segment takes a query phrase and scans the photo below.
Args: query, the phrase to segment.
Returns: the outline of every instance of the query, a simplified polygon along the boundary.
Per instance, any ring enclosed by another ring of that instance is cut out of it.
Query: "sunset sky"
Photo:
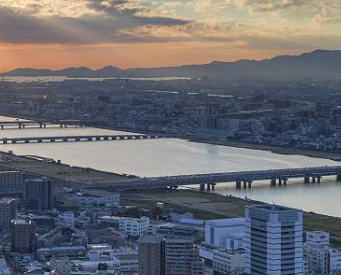
[[[295,54],[320,49],[341,49],[341,0],[335,0],[122,0],[0,0],[0,66],[9,70],[19,67],[52,68],[54,69],[72,66],[84,66],[95,68],[111,65],[123,68],[165,66],[206,63],[216,60],[223,61],[232,61],[243,58],[252,59],[261,59],[283,54]]]

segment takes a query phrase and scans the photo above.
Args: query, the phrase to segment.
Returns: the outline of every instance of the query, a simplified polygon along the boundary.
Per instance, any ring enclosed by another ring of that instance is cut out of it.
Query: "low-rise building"
[[[215,250],[213,253],[213,268],[214,274],[220,275],[227,274],[235,274],[243,272],[244,268],[244,261],[245,253],[243,249],[238,249],[236,250]]]
[[[135,237],[139,237],[145,234],[146,234],[147,231],[149,227],[150,222],[148,217],[141,217],[140,219],[130,218],[121,218],[119,221],[119,231],[126,233],[128,236]]]
[[[245,218],[233,218],[231,219],[222,219],[212,220],[206,221],[205,230],[205,243],[209,245],[221,248],[226,248],[227,244],[227,239],[236,234],[240,236],[244,235],[245,229]]]
[[[179,210],[171,210],[169,214],[170,220],[174,222],[179,222],[184,219],[193,219],[194,217],[193,213],[189,212],[187,212]]]
[[[74,214],[73,212],[69,211],[70,212],[65,212],[58,215],[57,220],[58,225],[64,228],[74,228],[75,219]]]
[[[75,193],[69,193],[63,194],[58,197],[59,204],[63,206],[75,206],[79,207],[83,209],[94,209],[92,208],[99,209],[112,208],[116,207],[120,205],[120,194],[118,193],[110,192],[102,190],[85,190]]]
[[[118,229],[119,231],[124,233],[131,237],[139,237],[147,233],[149,229],[150,223],[149,217],[133,218],[124,217],[110,216],[103,216],[98,218],[98,222],[104,224],[110,225]]]

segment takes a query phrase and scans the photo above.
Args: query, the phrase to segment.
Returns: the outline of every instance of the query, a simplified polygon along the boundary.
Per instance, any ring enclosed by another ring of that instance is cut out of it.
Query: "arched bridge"
[[[118,181],[96,182],[95,187],[102,189],[109,189],[118,191],[122,190],[139,189],[146,189],[165,188],[169,187],[174,188],[187,185],[200,185],[202,191],[204,190],[206,184],[208,189],[214,189],[217,183],[235,182],[237,188],[250,188],[255,181],[259,181],[270,180],[271,186],[282,185],[286,185],[289,179],[303,178],[305,183],[315,182],[320,183],[323,176],[336,176],[338,181],[341,181],[341,166],[326,166],[322,167],[302,168],[252,171],[217,173],[207,174],[185,175],[160,177],[144,178],[137,178]]]

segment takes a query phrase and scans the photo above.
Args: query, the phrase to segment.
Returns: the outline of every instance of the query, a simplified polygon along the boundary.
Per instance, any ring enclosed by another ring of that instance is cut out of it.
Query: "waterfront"
[[[90,144],[85,142],[75,143],[57,143],[2,145],[0,150],[8,152],[9,151],[22,155],[30,155],[34,154],[55,159],[74,166],[89,167],[105,171],[137,175],[142,177],[187,174],[267,169],[309,167],[329,165],[337,165],[338,163],[330,160],[313,158],[304,156],[275,154],[270,152],[191,142],[177,139],[164,139],[162,140],[120,141],[94,142]],[[232,183],[218,185],[217,192],[224,194],[231,194],[242,198],[246,196],[255,200],[288,205],[310,211],[341,217],[338,205],[338,199],[341,195],[341,184],[335,182],[334,178],[324,180],[321,185],[304,185],[302,180],[292,181],[287,187],[277,188],[270,188],[268,182],[255,184],[252,190],[235,190]],[[0,137],[28,136],[73,135],[80,134],[119,133],[121,132],[92,128],[78,128],[31,129],[21,130],[15,129],[0,131]]]

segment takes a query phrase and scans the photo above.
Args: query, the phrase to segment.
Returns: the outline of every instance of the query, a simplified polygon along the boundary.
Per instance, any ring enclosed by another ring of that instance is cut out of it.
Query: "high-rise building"
[[[31,179],[26,181],[25,192],[25,198],[28,204],[28,207],[32,209],[43,210],[48,210],[53,208],[53,183],[50,179],[46,178],[43,178],[39,179]]]
[[[165,275],[165,259],[164,254],[165,250],[164,248],[165,244],[163,238],[158,236],[150,235],[145,235],[139,239],[139,270],[138,275]]]
[[[30,220],[18,219],[14,219],[11,223],[11,246],[12,252],[25,253],[33,253],[36,251],[37,245],[37,240],[35,230],[35,224]]]
[[[259,205],[246,207],[245,212],[245,273],[255,275],[303,275],[303,211],[275,205]]]
[[[1,171],[0,174],[0,195],[4,195],[6,196],[13,195],[17,195],[21,196],[24,194],[25,180],[25,174],[19,171]]]
[[[176,236],[144,236],[140,238],[139,257],[139,274],[146,275],[154,274],[167,275],[202,275],[203,269],[203,265],[201,260],[199,257],[197,248],[194,244],[192,238],[187,238]]]
[[[16,212],[17,208],[16,201],[14,198],[4,198],[0,199],[0,231],[4,231],[6,232],[10,230],[11,220],[16,218]]]
[[[199,258],[198,251],[194,245],[193,239],[189,238],[182,238],[178,236],[173,236],[171,237],[167,237],[165,241],[165,275],[198,275],[202,274],[202,263]]]

